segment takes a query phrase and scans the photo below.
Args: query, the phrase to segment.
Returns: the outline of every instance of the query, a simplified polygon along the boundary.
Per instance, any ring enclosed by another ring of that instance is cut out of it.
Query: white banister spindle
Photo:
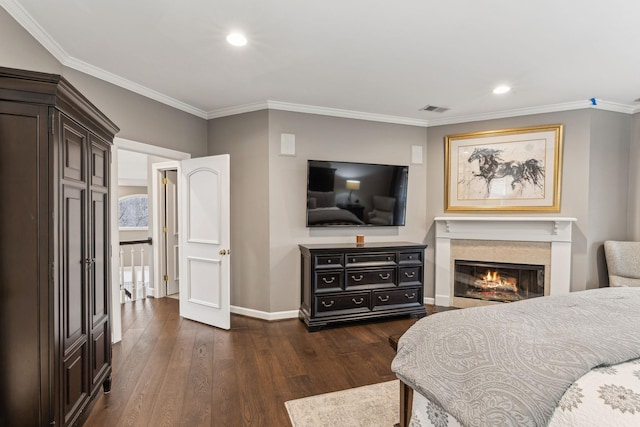
[[[124,285],[125,285],[124,272],[124,251],[122,247],[121,246],[119,253],[119,265],[120,287],[120,300],[123,304],[126,300],[126,295]]]
[[[135,251],[133,245],[130,251],[131,274],[131,283],[132,281],[131,290],[131,297],[132,301],[138,300],[137,299],[137,277],[135,265]]]
[[[140,269],[141,273],[140,290],[140,298],[142,299],[146,298],[146,285],[145,287],[146,282],[145,271],[144,250],[144,246],[140,245]]]

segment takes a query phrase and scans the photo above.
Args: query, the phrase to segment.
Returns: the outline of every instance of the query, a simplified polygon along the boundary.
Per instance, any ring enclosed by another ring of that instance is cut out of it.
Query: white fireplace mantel
[[[435,304],[442,306],[451,306],[451,293],[452,275],[451,240],[478,240],[501,241],[537,242],[549,242],[551,246],[551,256],[550,295],[570,292],[571,254],[571,239],[572,225],[576,218],[558,217],[490,216],[472,216],[456,217],[435,217],[436,226],[435,233],[436,240],[435,249]]]

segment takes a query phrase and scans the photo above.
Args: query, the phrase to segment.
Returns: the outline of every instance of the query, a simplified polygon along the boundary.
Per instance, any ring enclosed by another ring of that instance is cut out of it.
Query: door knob
[[[221,249],[219,252],[220,255],[226,255],[227,253],[228,252],[224,249]]]

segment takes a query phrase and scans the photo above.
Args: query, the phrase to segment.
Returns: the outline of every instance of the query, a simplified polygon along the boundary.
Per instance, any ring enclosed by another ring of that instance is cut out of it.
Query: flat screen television
[[[364,227],[393,226],[405,226],[408,173],[409,167],[405,166],[335,161],[308,160],[307,171],[307,198],[306,221],[307,227],[359,226]]]

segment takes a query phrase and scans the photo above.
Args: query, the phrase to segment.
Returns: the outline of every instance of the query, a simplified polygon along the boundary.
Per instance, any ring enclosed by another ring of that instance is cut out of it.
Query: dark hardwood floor
[[[113,379],[111,393],[100,397],[84,426],[290,426],[284,402],[288,400],[396,379],[389,367],[395,353],[388,343],[388,336],[404,333],[417,319],[404,318],[331,328],[310,333],[298,319],[269,322],[235,315],[231,316],[231,331],[225,331],[181,318],[178,313],[178,301],[170,298],[156,299],[151,298],[122,305],[123,340],[113,347]]]

